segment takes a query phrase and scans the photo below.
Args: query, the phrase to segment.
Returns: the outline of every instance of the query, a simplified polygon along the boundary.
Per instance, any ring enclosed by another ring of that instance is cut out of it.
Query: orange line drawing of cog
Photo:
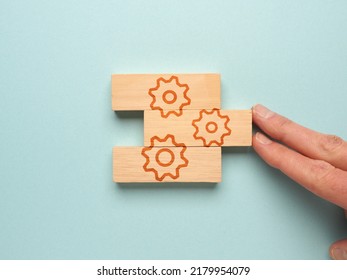
[[[192,121],[192,125],[194,126],[196,130],[193,136],[196,140],[202,140],[204,145],[208,147],[214,144],[221,147],[224,143],[224,137],[225,137],[231,134],[231,129],[227,126],[231,119],[226,115],[221,115],[219,109],[213,109],[209,112],[204,109],[199,112],[199,118]]]
[[[174,135],[169,134],[164,138],[162,139],[157,136],[151,137],[151,143],[150,147],[143,148],[141,154],[145,157],[146,161],[143,166],[144,172],[153,172],[157,181],[162,181],[166,177],[170,177],[173,179],[179,178],[179,173],[181,168],[188,166],[189,161],[184,155],[187,148],[185,144],[181,143],[176,143]],[[153,149],[158,142],[166,144],[160,146],[165,146],[167,147]],[[180,148],[167,148],[170,146],[174,146]]]
[[[171,113],[177,116],[182,116],[183,110],[182,112],[183,107],[190,105],[191,99],[186,95],[190,87],[186,84],[181,84],[177,76],[171,76],[170,79],[166,80],[162,77],[158,78],[157,81],[156,87],[149,89],[148,93],[153,99],[150,105],[152,110],[160,110],[161,116],[166,119]]]

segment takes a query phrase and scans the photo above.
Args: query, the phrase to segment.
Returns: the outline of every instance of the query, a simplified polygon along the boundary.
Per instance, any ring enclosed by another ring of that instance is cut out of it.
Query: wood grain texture
[[[116,111],[119,110],[162,110],[162,115],[175,114],[180,114],[180,109],[187,109],[220,108],[220,74],[114,74],[112,77],[112,109]]]
[[[182,154],[182,147],[173,147],[167,148],[153,147],[149,148],[139,147],[113,147],[113,181],[127,183],[136,182],[221,182],[221,147],[187,147]]]
[[[252,114],[251,110],[184,110],[183,114],[179,117],[175,116],[170,116],[167,118],[162,118],[158,112],[154,111],[144,111],[144,145],[147,146],[151,145],[151,139],[155,136],[161,137],[169,133],[175,136],[176,141],[183,143],[187,146],[252,146]],[[165,143],[157,142],[154,146],[168,145]]]

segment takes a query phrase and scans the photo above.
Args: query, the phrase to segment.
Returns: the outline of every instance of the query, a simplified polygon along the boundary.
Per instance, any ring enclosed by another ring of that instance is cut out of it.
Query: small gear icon
[[[171,113],[177,116],[181,116],[183,107],[190,105],[191,99],[186,95],[190,87],[186,84],[181,84],[177,76],[171,76],[170,79],[166,80],[162,77],[158,78],[156,87],[149,89],[148,93],[153,99],[150,105],[152,110],[160,110],[162,118],[167,118]]]
[[[204,145],[208,147],[214,144],[220,146],[224,144],[224,137],[225,137],[231,134],[231,129],[227,126],[231,119],[226,115],[221,115],[219,109],[212,109],[210,112],[204,109],[199,112],[199,118],[192,121],[192,125],[194,126],[196,130],[193,136],[196,140],[202,140]]]
[[[188,166],[189,161],[184,155],[187,148],[185,144],[181,143],[176,143],[174,135],[169,134],[164,138],[162,139],[157,136],[151,137],[151,143],[150,147],[143,148],[141,154],[145,157],[146,161],[143,166],[144,172],[153,172],[157,181],[162,181],[167,176],[173,179],[177,179],[179,176],[180,169]],[[156,145],[157,142],[164,143],[166,144],[162,145],[167,147],[153,149]],[[179,149],[175,148],[167,148],[171,146],[179,147]]]

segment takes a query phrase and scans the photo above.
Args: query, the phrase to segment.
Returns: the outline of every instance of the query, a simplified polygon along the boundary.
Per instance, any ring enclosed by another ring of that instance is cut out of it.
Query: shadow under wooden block
[[[187,109],[220,108],[220,74],[114,74],[112,77],[112,109],[116,111],[121,110],[159,110],[163,116],[173,114],[180,114],[182,110]]]
[[[142,111],[116,111],[114,112],[116,117],[122,119],[143,119],[144,117],[144,112]]]
[[[171,116],[164,118],[156,111],[144,111],[144,146],[170,146],[174,145],[163,141],[157,141],[169,135],[173,135],[177,143],[183,143],[187,146],[252,146],[252,114],[251,110],[183,110],[182,116]]]
[[[194,147],[176,146],[174,147],[113,147],[113,181],[120,183],[153,182],[221,182],[221,147]]]
[[[120,189],[125,190],[139,190],[143,191],[144,190],[148,191],[149,190],[153,190],[170,191],[174,189],[176,190],[189,191],[195,189],[210,191],[214,190],[214,188],[219,184],[216,182],[209,182],[211,183],[205,182],[164,182],[162,183],[158,182],[154,183],[148,182],[137,183],[133,183],[127,182],[129,183],[116,183],[116,184]]]

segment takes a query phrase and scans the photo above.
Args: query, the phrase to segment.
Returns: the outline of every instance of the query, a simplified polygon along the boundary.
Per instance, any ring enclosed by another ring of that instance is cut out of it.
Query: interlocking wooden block
[[[252,115],[251,110],[220,110],[220,74],[114,74],[112,78],[112,110],[139,110],[144,111],[144,147],[113,147],[113,181],[128,183],[135,182],[221,182],[221,146],[250,146],[252,139]]]
[[[116,182],[122,182],[126,183],[133,182],[221,182],[221,147],[187,147],[181,143],[176,143],[173,135],[169,135],[163,139],[157,138],[152,141],[171,142],[171,147],[113,147],[113,180]]]
[[[112,77],[112,109],[116,111],[119,110],[156,110],[160,112],[163,117],[171,115],[182,115],[182,110],[191,109],[205,109],[220,108],[220,74],[114,74]]]
[[[184,110],[180,116],[172,115],[168,117],[162,117],[160,113],[156,111],[145,111],[144,116],[144,146],[150,146],[152,137],[162,135],[173,134],[176,140],[183,143],[188,146],[251,146],[252,142],[252,114],[251,110],[219,110],[215,109],[209,110],[203,109],[201,110]],[[167,145],[167,143],[157,142],[155,146],[162,146]]]

